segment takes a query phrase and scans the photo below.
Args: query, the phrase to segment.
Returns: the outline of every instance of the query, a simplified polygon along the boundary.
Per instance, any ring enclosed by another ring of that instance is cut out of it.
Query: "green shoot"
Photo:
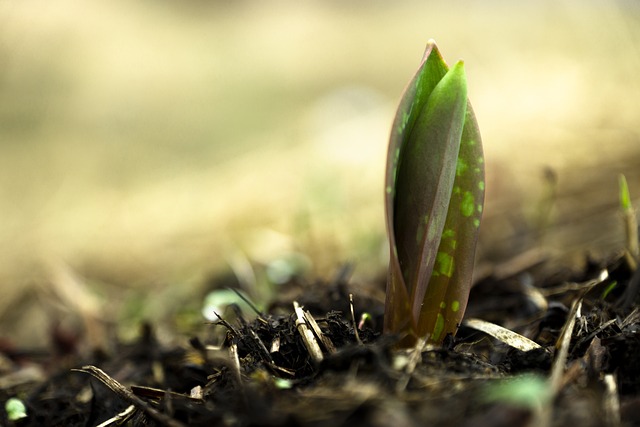
[[[24,404],[20,399],[16,398],[11,398],[6,401],[5,406],[5,410],[7,414],[7,418],[11,421],[17,421],[23,418],[27,418],[26,408]]]
[[[385,310],[385,331],[405,336],[407,345],[419,337],[428,337],[432,343],[441,343],[447,334],[455,334],[464,314],[470,289],[476,243],[484,199],[484,160],[480,135],[472,108],[468,101],[464,64],[461,60],[449,69],[433,41],[429,41],[423,60],[416,74],[407,87],[398,107],[390,139],[386,175],[385,201],[387,230],[390,246],[390,261]]]
[[[627,183],[625,176],[621,174],[619,177],[619,192],[620,208],[622,212],[625,229],[626,241],[626,249],[625,258],[631,270],[636,270],[638,266],[638,261],[640,261],[640,252],[638,230],[638,224],[635,212],[633,208]]]
[[[600,298],[601,300],[605,300],[610,293],[617,287],[617,283],[616,281],[612,281],[611,283],[606,286],[606,287],[602,292]]]

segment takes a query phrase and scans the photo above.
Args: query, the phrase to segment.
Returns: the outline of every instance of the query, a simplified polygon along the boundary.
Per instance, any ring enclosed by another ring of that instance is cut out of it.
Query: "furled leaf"
[[[471,283],[476,245],[483,208],[485,183],[484,178],[484,159],[480,134],[470,102],[467,106],[466,117],[460,145],[459,155],[456,165],[455,178],[444,228],[436,257],[435,265],[423,301],[428,303],[423,304],[417,328],[418,337],[429,333],[432,341],[439,342],[449,333],[455,334],[466,308]]]
[[[447,333],[455,333],[466,307],[471,281],[475,249],[484,196],[484,165],[481,141],[474,114],[466,97],[466,82],[463,63],[459,62],[449,70],[433,41],[430,41],[418,71],[405,90],[398,109],[391,134],[386,175],[386,190],[385,205],[387,217],[387,228],[391,250],[385,314],[385,330],[413,337],[429,335],[432,342],[441,342]]]
[[[402,148],[406,146],[411,130],[434,88],[447,72],[447,67],[433,40],[429,40],[421,63],[416,73],[405,89],[395,116],[389,143],[385,188],[385,202],[387,234],[389,238],[391,255],[387,285],[385,311],[385,330],[397,331],[415,330],[415,319],[410,315],[411,307],[408,290],[402,272],[398,258],[394,220],[394,205],[396,190],[396,176]]]
[[[449,72],[434,43],[430,42],[421,66],[406,90],[396,116],[390,142],[386,192],[387,226],[389,232],[391,249],[391,261],[387,293],[386,326],[392,330],[405,330],[409,328],[415,332],[415,320],[419,317],[427,283],[436,260],[440,240],[455,176],[456,164],[467,105],[465,76],[463,63],[459,62]],[[406,310],[409,304],[410,312]]]
[[[419,317],[428,282],[435,262],[451,196],[455,177],[455,165],[458,157],[467,104],[465,79],[463,63],[459,61],[442,79],[436,86],[412,130],[399,166],[396,185],[395,214],[395,230],[398,241],[399,260],[412,302],[412,312],[415,319]]]

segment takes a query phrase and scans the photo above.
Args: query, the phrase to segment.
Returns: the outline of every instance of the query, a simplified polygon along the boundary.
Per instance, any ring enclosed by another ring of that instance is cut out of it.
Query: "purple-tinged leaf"
[[[484,177],[484,159],[480,134],[470,102],[467,107],[467,111],[456,168],[456,174],[444,228],[431,278],[428,285],[417,327],[418,336],[430,335],[430,341],[441,342],[448,333],[455,334],[465,312],[471,285],[475,251],[481,217],[483,211],[485,182]]]
[[[415,330],[416,320],[411,314],[408,288],[399,263],[395,229],[395,211],[394,207],[396,192],[397,169],[402,153],[406,146],[417,118],[426,104],[434,88],[446,73],[448,68],[436,46],[434,40],[429,40],[419,68],[405,89],[398,107],[392,128],[387,157],[387,166],[385,180],[385,208],[387,233],[390,245],[390,256],[389,275],[387,283],[385,310],[385,329],[394,332]]]
[[[408,338],[402,344],[410,344],[416,337],[429,335],[430,341],[440,343],[448,333],[455,333],[465,311],[471,283],[475,249],[484,198],[484,162],[480,137],[474,114],[466,97],[466,82],[463,63],[459,62],[449,70],[433,41],[430,41],[418,71],[405,90],[393,125],[387,161],[385,201],[387,228],[390,246],[390,261],[385,312],[385,331],[403,335]]]

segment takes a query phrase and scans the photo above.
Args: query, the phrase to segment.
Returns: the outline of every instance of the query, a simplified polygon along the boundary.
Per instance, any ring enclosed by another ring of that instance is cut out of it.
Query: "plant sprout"
[[[27,417],[26,408],[24,404],[20,399],[16,398],[11,398],[6,401],[5,406],[5,410],[7,414],[7,418],[11,421],[16,421]]]
[[[480,135],[472,108],[467,99],[467,87],[463,60],[448,69],[434,41],[429,40],[420,68],[406,88],[397,111],[390,138],[386,174],[385,201],[387,230],[390,246],[390,261],[385,310],[385,332],[403,335],[407,344],[414,342],[416,338],[428,336],[430,343],[441,343],[448,334],[455,334],[466,308],[471,282],[475,250],[484,199],[484,160]]]
[[[640,259],[640,252],[638,238],[638,222],[631,201],[628,185],[625,176],[621,174],[619,177],[619,199],[625,228],[626,240],[626,251],[625,256],[628,264],[633,271],[638,267],[638,262]]]

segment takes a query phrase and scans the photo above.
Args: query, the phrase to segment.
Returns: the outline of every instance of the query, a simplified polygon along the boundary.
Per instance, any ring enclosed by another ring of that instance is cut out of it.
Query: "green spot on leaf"
[[[477,206],[477,211],[480,213],[482,213],[483,209],[483,205],[479,204]]]
[[[485,185],[484,181],[479,181],[478,184],[478,188],[483,191],[484,191],[485,187]]]
[[[450,278],[452,276],[454,269],[454,261],[453,257],[449,254],[444,252],[438,252],[436,259],[436,268],[439,273],[445,276]]]
[[[474,227],[479,228],[480,224],[480,220],[478,219],[474,219],[473,222]]]
[[[454,312],[458,312],[460,308],[460,302],[457,300],[453,300],[451,304],[451,310]]]
[[[456,168],[456,176],[460,176],[464,174],[467,170],[468,169],[468,165],[464,159],[460,157],[459,157],[457,161]]]
[[[401,134],[403,133],[409,120],[410,114],[407,112],[403,112],[402,121],[400,126],[398,129],[398,133]],[[396,151],[399,152],[399,149]]]
[[[440,304],[440,308],[443,309],[447,308],[446,307],[446,302],[442,301]]]
[[[455,238],[455,230],[448,228],[449,229],[445,229],[442,234],[442,238]]]
[[[467,191],[463,194],[460,207],[461,213],[464,217],[469,217],[473,214],[475,207],[475,203],[474,196],[471,192]]]
[[[444,329],[444,317],[439,313],[438,312],[437,316],[431,339],[434,341],[438,341]]]

